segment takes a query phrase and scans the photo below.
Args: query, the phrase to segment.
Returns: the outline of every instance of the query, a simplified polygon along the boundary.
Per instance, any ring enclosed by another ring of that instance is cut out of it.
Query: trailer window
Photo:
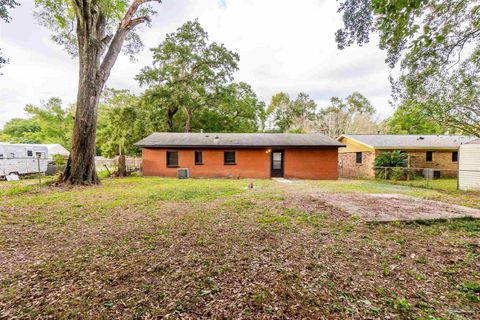
[[[30,157],[34,156],[33,155],[33,152],[30,150],[27,151],[27,156]]]
[[[0,159],[4,159],[4,158],[3,154],[0,154]]]
[[[36,152],[36,158],[44,158],[44,153],[42,152]]]
[[[9,153],[9,158],[13,159],[14,157],[15,159],[15,154],[13,153]]]

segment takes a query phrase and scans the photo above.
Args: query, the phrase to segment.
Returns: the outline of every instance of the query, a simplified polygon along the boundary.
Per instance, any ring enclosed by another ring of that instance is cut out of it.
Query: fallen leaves
[[[30,203],[27,193],[5,201],[7,215],[0,215],[0,259],[2,266],[0,277],[0,317],[9,318],[170,318],[187,319],[210,318],[285,319],[348,318],[449,317],[451,309],[470,315],[479,313],[478,296],[479,258],[478,241],[478,220],[443,221],[426,224],[371,224],[352,217],[334,205],[312,198],[311,191],[300,190],[294,182],[286,187],[270,181],[255,182],[256,190],[245,190],[245,180],[190,180],[183,195],[169,196],[168,192],[180,192],[184,181],[150,178],[136,179],[126,178],[105,182],[93,192],[89,188],[72,189],[58,193],[53,189],[30,195],[37,199],[34,206],[22,205]],[[37,214],[44,216],[42,221],[31,220]],[[52,212],[43,212],[48,204]]]

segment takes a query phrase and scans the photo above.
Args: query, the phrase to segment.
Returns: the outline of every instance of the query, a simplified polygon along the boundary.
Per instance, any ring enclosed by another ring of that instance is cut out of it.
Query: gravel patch
[[[406,195],[394,194],[377,194],[355,193],[319,193],[317,194],[311,194],[312,197],[343,210],[352,215],[354,215],[368,221],[391,221],[400,220],[404,221],[408,220],[462,218],[467,217],[480,218],[480,210],[478,209],[445,203],[437,201],[423,199]]]

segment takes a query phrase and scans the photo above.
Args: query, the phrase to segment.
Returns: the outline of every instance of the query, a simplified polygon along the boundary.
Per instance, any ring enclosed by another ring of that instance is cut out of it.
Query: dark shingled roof
[[[274,147],[343,147],[343,145],[337,141],[322,134],[297,134],[275,133],[154,133],[149,136],[139,141],[135,145],[141,147],[190,147],[225,148],[225,147],[236,148],[251,148]]]
[[[455,149],[462,145],[471,141],[476,138],[471,136],[449,135],[425,135],[381,134],[345,134],[338,138],[339,141],[343,137],[351,138],[355,140],[380,150],[381,149],[402,148],[409,149],[436,148],[441,149],[443,148],[448,149]]]

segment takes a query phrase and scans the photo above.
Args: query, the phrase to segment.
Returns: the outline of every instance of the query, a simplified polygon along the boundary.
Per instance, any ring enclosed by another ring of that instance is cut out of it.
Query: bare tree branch
[[[150,17],[144,17],[134,18],[137,11],[141,5],[150,2],[157,2],[161,3],[161,0],[135,0],[130,6],[127,11],[118,28],[111,42],[107,52],[101,64],[99,71],[99,80],[104,83],[108,77],[111,69],[113,66],[121,50],[124,41],[127,34],[131,30],[136,26],[144,22],[149,21]]]
[[[127,30],[131,30],[132,29],[136,26],[140,24],[145,22],[149,22],[151,21],[150,17],[146,16],[142,17],[141,17],[130,20],[130,21],[127,27]]]

